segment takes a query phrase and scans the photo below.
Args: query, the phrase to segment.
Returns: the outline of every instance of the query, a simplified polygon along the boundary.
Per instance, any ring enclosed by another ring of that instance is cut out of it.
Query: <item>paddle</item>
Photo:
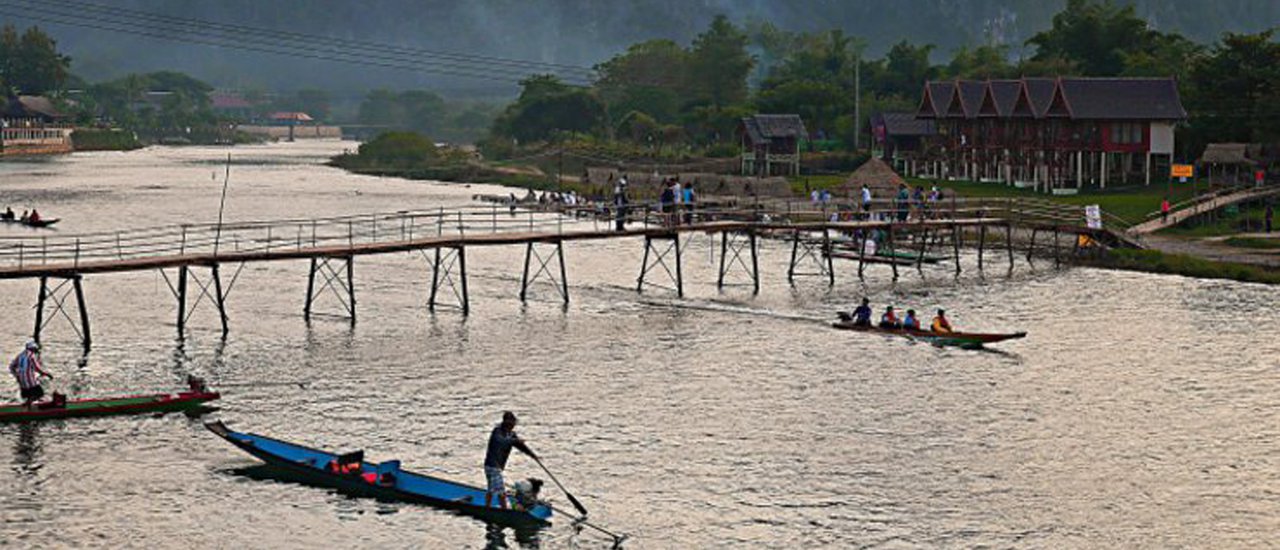
[[[536,455],[530,452],[530,456],[544,471],[567,497],[571,503],[584,518],[589,514],[584,506],[561,484],[555,476],[542,462]]]

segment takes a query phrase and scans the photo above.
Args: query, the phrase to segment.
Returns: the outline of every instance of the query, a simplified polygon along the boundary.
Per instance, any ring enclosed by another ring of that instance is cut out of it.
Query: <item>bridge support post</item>
[[[1053,234],[1053,240],[1054,256],[1055,268],[1060,268],[1060,260],[1059,231],[1055,226]]]
[[[464,316],[469,314],[469,296],[467,283],[465,246],[459,245],[435,248],[432,263],[432,284],[428,304],[429,311],[435,312],[437,306],[446,306],[438,300],[441,288],[448,287],[457,299],[457,304],[447,304],[458,308]]]
[[[33,340],[38,343],[40,342],[42,329],[44,324],[44,308],[45,302],[48,296],[48,278],[42,276],[40,279],[40,284],[36,309],[35,325],[33,331]]]
[[[740,266],[749,273],[752,279],[753,294],[759,294],[759,281],[756,233],[749,228],[745,233],[745,239],[739,239],[737,233],[726,231],[721,234],[721,251],[717,284],[717,288],[721,290],[726,286],[725,279],[728,272],[733,268],[735,264]],[[741,253],[744,247],[750,247],[751,263],[749,267],[742,258]]]
[[[788,270],[788,282],[793,285],[796,276],[827,276],[829,285],[834,286],[833,254],[829,229],[823,228],[822,241],[816,243],[803,239],[799,229],[793,230],[793,244],[790,264]],[[818,272],[803,272],[797,271],[797,267],[808,258],[818,266]]]
[[[984,222],[979,228],[978,262],[979,271],[982,272],[984,268],[984,258],[987,227]]]
[[[49,276],[40,276],[40,285],[36,307],[36,316],[32,336],[33,340],[40,344],[44,329],[55,315],[60,313],[69,322],[79,338],[85,352],[90,351],[91,341],[89,318],[81,280],[82,276],[77,274],[58,277],[63,280],[51,289],[48,283]],[[66,308],[66,303],[70,298],[74,294],[78,311],[79,325],[72,319]],[[52,302],[52,311],[46,316],[46,307],[47,302]]]
[[[958,276],[962,271],[960,259],[960,232],[958,224],[952,222],[952,236],[951,234],[952,239],[955,267],[955,272]]]
[[[1013,242],[1013,233],[1014,229],[1012,224],[1006,223],[1005,227],[1006,233],[1006,245],[1008,256],[1009,269],[1011,273],[1015,266],[1015,256]]]
[[[210,266],[211,274],[214,286],[214,301],[219,313],[221,327],[223,338],[227,335],[229,331],[228,317],[226,312],[225,303],[225,296],[224,292],[218,264],[215,263]]]
[[[1032,228],[1032,231],[1026,254],[1027,261],[1030,263],[1032,260],[1035,244],[1036,238],[1038,234],[1038,228]]]
[[[557,289],[565,306],[569,304],[569,295],[567,281],[567,272],[565,264],[563,249],[563,241],[558,240],[553,243],[555,247],[553,252],[545,256],[539,254],[533,241],[527,242],[523,273],[521,282],[520,299],[522,303],[526,302],[528,290],[543,274]],[[559,281],[549,267],[553,257],[558,259],[559,269]],[[537,266],[531,277],[530,268],[536,258]]]
[[[887,231],[887,242],[889,250],[889,255],[890,263],[893,275],[893,280],[897,281],[899,277],[896,251],[895,244],[894,223],[889,223]]]
[[[922,274],[923,270],[922,268],[923,260],[928,249],[929,230],[926,228],[922,230],[920,237],[920,243],[915,264],[916,270]]]
[[[178,267],[177,284],[177,288],[175,294],[178,303],[176,323],[177,331],[179,339],[184,337],[187,313],[186,302],[188,270],[188,266],[183,265]]]
[[[859,232],[860,235],[859,240],[859,252],[858,275],[860,280],[863,279],[865,264],[866,242],[869,236],[868,231],[864,229]]]
[[[90,349],[92,340],[89,317],[85,301],[82,285],[81,275],[76,275],[72,280],[73,287],[79,312],[82,330],[81,334],[83,347],[86,352]]]
[[[678,297],[683,298],[683,288],[681,246],[679,234],[675,232],[667,234],[645,236],[645,248],[641,271],[637,280],[637,291],[642,293],[646,285],[675,291]],[[647,273],[660,266],[666,273],[675,286],[673,288],[647,281]],[[674,273],[665,258],[674,251]],[[661,249],[653,244],[654,241],[669,241],[668,245]],[[653,261],[649,262],[652,256]]]
[[[311,259],[308,280],[307,296],[304,305],[304,320],[309,323],[313,313],[315,301],[328,289],[342,306],[351,324],[356,323],[356,306],[354,284],[354,256],[342,256],[340,257],[319,257]],[[215,285],[219,285],[215,265],[214,272]],[[317,289],[316,280],[317,273],[321,278],[321,283]],[[335,268],[333,264],[339,262],[346,265]],[[220,312],[225,312],[223,306],[219,305]],[[224,324],[224,335],[226,329]]]

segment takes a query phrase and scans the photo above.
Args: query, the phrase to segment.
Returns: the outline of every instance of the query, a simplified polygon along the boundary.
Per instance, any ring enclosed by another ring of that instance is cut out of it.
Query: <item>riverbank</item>
[[[82,128],[74,131],[71,135],[72,146],[74,151],[129,151],[139,149],[144,146],[133,132],[117,129]]]
[[[1250,263],[1219,261],[1196,255],[1166,252],[1154,249],[1143,250],[1118,249],[1108,251],[1098,258],[1083,260],[1084,264],[1099,267],[1151,273],[1179,275],[1198,278],[1229,280],[1254,283],[1280,284],[1280,270]]]

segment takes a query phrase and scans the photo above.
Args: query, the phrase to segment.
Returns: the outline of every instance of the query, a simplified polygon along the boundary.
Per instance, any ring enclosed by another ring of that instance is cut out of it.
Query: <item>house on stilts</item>
[[[1174,126],[1187,118],[1173,78],[1059,78],[973,81],[969,80],[927,82],[915,117],[935,122],[937,133],[921,154],[904,167],[909,175],[1000,183],[1060,194],[1071,194],[1088,185],[1103,188],[1110,184],[1151,184],[1154,174],[1167,174],[1174,153]]]

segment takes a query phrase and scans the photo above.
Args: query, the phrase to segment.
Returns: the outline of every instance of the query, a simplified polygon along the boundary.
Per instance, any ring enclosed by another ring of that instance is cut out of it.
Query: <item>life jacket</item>
[[[952,329],[948,321],[941,317],[934,317],[931,327],[934,332],[952,332]]]

